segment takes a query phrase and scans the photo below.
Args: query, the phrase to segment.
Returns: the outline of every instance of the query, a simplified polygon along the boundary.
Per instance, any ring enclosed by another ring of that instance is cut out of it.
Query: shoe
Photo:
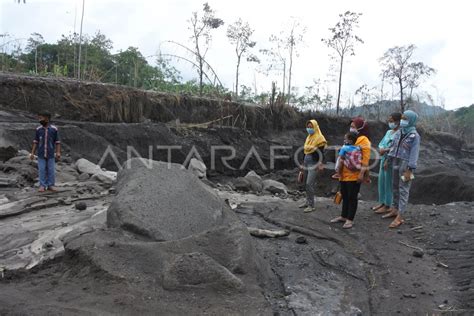
[[[312,212],[315,211],[315,207],[314,207],[309,206],[305,208],[304,211],[306,213]]]
[[[308,203],[306,202],[303,203],[298,206],[300,208],[304,208],[308,207]]]
[[[333,223],[344,222],[347,220],[340,216],[335,218],[330,220],[330,223]]]
[[[353,226],[353,222],[351,221],[346,221],[344,225],[343,226],[344,229],[351,229]]]
[[[38,191],[38,192],[42,193],[46,191],[45,188],[46,187],[41,186]]]
[[[53,192],[57,192],[57,189],[53,186],[49,187],[48,186],[48,191]]]
[[[333,174],[331,178],[334,179],[339,180],[340,179],[340,175],[338,174],[334,174],[334,176]]]

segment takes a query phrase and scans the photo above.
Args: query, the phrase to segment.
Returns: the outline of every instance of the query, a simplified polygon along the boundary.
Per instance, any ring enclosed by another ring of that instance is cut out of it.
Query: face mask
[[[46,126],[48,123],[48,122],[44,120],[40,120],[39,122],[42,126]]]
[[[394,122],[389,122],[388,124],[390,129],[395,129],[397,126],[398,125]]]
[[[356,128],[352,127],[350,127],[350,132],[354,133],[359,134],[359,132]]]
[[[306,131],[307,129],[307,133],[311,135],[315,133],[315,132],[313,128],[307,128]]]
[[[403,118],[400,122],[400,127],[408,127],[409,123],[409,121],[404,119]]]

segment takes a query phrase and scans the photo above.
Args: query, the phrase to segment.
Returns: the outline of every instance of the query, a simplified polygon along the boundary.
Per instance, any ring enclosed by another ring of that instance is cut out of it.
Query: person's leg
[[[388,168],[385,172],[384,191],[384,204],[388,207],[392,205],[393,195],[393,184],[392,186],[393,180],[393,170],[391,164],[389,164]]]
[[[399,206],[399,193],[400,173],[400,164],[399,166],[400,161],[398,158],[394,158],[393,160],[392,173],[393,171],[392,184],[392,207],[394,210],[398,210]]]
[[[355,181],[353,182],[349,182],[349,199],[348,214],[347,219],[351,221],[353,221],[355,217],[357,211],[358,203],[358,196],[360,189],[361,185],[362,184]]]
[[[378,201],[382,206],[382,204],[386,205],[385,202],[385,193],[386,195],[385,189],[386,177],[386,173],[383,166],[384,162],[384,159],[381,159],[380,162],[379,174],[378,181],[378,191],[379,197]]]
[[[46,175],[47,162],[46,160],[42,158],[38,158],[38,168],[39,178],[40,190],[46,188],[47,184],[47,173]]]
[[[342,181],[340,183],[340,189],[342,196],[342,208],[341,217],[343,218],[347,218],[348,214],[349,206],[349,198],[348,183],[350,182]]]
[[[51,158],[47,159],[47,187],[50,188],[54,188],[55,184],[55,160],[54,158]]]
[[[317,171],[314,167],[310,167],[310,168],[307,172],[306,185],[307,205],[310,207],[314,207],[315,188]]]
[[[406,210],[408,203],[409,197],[409,193],[412,181],[411,180],[406,182],[404,181],[400,181],[399,192],[399,214],[402,215],[406,212]],[[403,161],[400,166],[400,173],[403,174],[403,173],[408,167],[408,163],[405,161]]]

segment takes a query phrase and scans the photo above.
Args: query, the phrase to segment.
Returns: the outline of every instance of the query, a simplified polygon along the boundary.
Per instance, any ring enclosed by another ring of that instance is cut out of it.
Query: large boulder
[[[224,224],[225,220],[224,212],[226,205],[212,190],[205,185],[190,171],[185,169],[182,165],[153,161],[136,158],[128,161],[125,168],[119,172],[117,188],[118,195],[110,207],[107,214],[107,222],[110,227],[119,227],[148,237],[158,241],[179,239],[208,230],[216,226]]]
[[[189,314],[271,314],[271,307],[262,294],[262,287],[272,286],[278,281],[266,262],[261,259],[245,226],[217,194],[192,173],[181,165],[135,158],[128,161],[118,175],[115,198],[107,211],[107,222],[109,229],[95,231],[70,241],[66,245],[66,251],[82,262],[86,262],[106,275],[110,275],[154,294],[164,306],[181,306]],[[184,314],[182,310],[171,312],[167,311],[172,314]],[[223,301],[227,302],[225,310],[220,308]],[[197,297],[200,304],[194,303]]]

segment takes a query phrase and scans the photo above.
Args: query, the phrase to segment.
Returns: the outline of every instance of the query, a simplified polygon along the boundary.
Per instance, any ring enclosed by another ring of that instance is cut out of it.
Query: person
[[[384,214],[391,211],[392,201],[392,166],[388,162],[387,156],[393,141],[395,135],[398,130],[402,114],[400,113],[393,113],[389,116],[388,121],[389,129],[378,145],[378,151],[381,157],[380,161],[378,183],[378,199],[379,205],[371,208],[376,214]]]
[[[421,138],[416,129],[416,124],[419,116],[413,111],[408,110],[403,113],[400,122],[400,130],[395,133],[392,145],[388,154],[389,163],[393,166],[393,193],[392,210],[385,218],[396,217],[388,227],[393,228],[398,227],[404,223],[403,215],[405,214],[409,198],[409,191],[414,177],[413,173],[417,166]]]
[[[52,191],[56,191],[55,187],[55,159],[60,159],[61,155],[61,149],[58,130],[56,126],[50,124],[51,114],[43,112],[38,115],[38,118],[40,125],[36,130],[36,134],[33,143],[30,159],[33,160],[37,149],[38,155],[39,186],[39,192],[44,192],[47,190]]]
[[[352,132],[347,132],[344,137],[344,144],[339,150],[335,168],[336,172],[332,177],[334,179],[340,179],[342,171],[342,167],[344,164],[348,168],[353,170],[361,168],[361,151],[359,147],[354,145],[357,139],[357,134]]]
[[[306,190],[306,201],[298,207],[304,208],[304,212],[311,212],[315,210],[314,204],[315,188],[317,172],[323,170],[324,166],[324,152],[327,145],[327,142],[324,136],[321,132],[319,125],[316,120],[312,119],[306,123],[306,129],[308,134],[304,146],[304,158],[303,165]]]
[[[362,182],[366,182],[366,174],[368,174],[368,168],[371,150],[371,143],[369,139],[369,130],[368,123],[361,117],[357,117],[351,120],[350,131],[358,135],[355,146],[359,146],[362,152],[361,168],[357,170],[351,170],[343,165],[342,173],[340,179],[340,189],[342,196],[342,211],[340,216],[331,220],[331,223],[344,222],[343,228],[348,229],[352,228],[354,219],[357,211],[358,201],[358,196]]]

